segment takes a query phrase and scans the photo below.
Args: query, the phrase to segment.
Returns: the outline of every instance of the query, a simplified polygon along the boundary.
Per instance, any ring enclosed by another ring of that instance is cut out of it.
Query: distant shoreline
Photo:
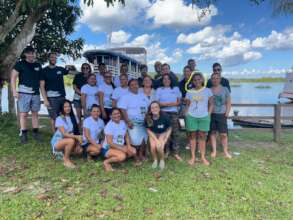
[[[232,78],[229,79],[231,83],[250,83],[248,82],[255,83],[259,83],[263,82],[270,83],[274,83],[285,82],[286,80],[285,78],[277,77],[279,78],[267,77],[263,77],[261,78],[242,78],[238,79]]]

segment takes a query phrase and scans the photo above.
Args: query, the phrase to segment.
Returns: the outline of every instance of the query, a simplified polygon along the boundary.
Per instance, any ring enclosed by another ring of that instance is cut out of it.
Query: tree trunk
[[[11,88],[11,84],[9,82],[8,84],[8,110],[10,114],[15,114],[16,110],[15,102],[14,99]]]

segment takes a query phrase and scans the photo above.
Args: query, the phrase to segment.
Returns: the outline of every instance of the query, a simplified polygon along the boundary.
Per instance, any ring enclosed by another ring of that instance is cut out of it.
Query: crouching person
[[[101,148],[100,140],[104,127],[104,123],[102,119],[100,118],[101,112],[99,105],[93,104],[90,110],[90,116],[85,119],[83,123],[83,142],[84,144],[82,146],[87,156],[88,160],[91,160],[93,156],[98,156],[96,155],[100,154]]]
[[[114,163],[120,163],[126,160],[126,158],[133,157],[136,155],[136,149],[131,146],[129,138],[127,131],[127,126],[123,119],[121,121],[121,113],[119,109],[113,108],[111,115],[111,119],[106,126],[104,130],[105,136],[101,153],[106,158],[103,163],[105,171],[113,171],[111,164]]]
[[[152,168],[156,169],[158,165],[158,163],[161,170],[165,168],[164,154],[164,150],[167,142],[171,134],[172,130],[171,126],[170,121],[167,115],[164,115],[161,111],[159,102],[155,101],[153,101],[150,105],[146,116],[145,123],[149,137],[149,141],[153,160]]]
[[[56,119],[55,123],[56,131],[53,136],[51,140],[52,149],[54,155],[59,156],[63,156],[64,166],[68,168],[75,168],[75,164],[71,161],[70,156],[72,154],[80,154],[82,151],[81,146],[80,148],[81,137],[78,133],[78,127],[76,119],[74,114],[72,110],[71,104],[69,100],[65,100],[62,104],[60,114]]]

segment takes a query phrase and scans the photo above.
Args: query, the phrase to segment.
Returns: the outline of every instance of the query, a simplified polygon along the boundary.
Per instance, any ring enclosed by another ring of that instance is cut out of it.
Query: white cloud
[[[197,32],[188,34],[180,34],[177,38],[177,43],[193,44],[195,45],[187,49],[187,53],[199,55],[199,60],[204,60],[211,59],[215,61],[218,61],[228,66],[233,66],[250,62],[261,58],[262,54],[258,51],[254,51],[251,45],[251,40],[244,38],[237,32],[233,32],[230,36],[228,35],[231,29],[231,26],[220,26],[212,27],[208,26]]]
[[[149,42],[152,37],[152,36],[148,34],[144,34],[142,35],[141,35],[137,37],[131,42],[130,41],[129,46],[135,46],[140,47],[138,46],[142,47],[146,46]]]
[[[129,33],[124,32],[126,31],[120,30],[116,32],[112,32],[111,37],[111,43],[116,44],[122,44],[126,43],[131,36],[131,34]]]
[[[126,6],[124,6],[116,1],[115,1],[113,7],[111,4],[108,8],[105,1],[99,0],[100,1],[95,1],[92,7],[87,6],[81,0],[80,5],[83,12],[80,22],[89,26],[91,30],[95,32],[98,31],[102,31],[111,32],[112,30],[116,30],[122,27],[131,25],[138,21],[145,9],[150,6],[150,2],[147,0],[127,0]]]
[[[169,1],[161,0],[156,0],[147,10],[146,14],[146,18],[153,21],[155,27],[165,26],[178,27],[178,28],[194,26],[200,26],[208,24],[213,16],[217,15],[217,9],[214,5],[210,5],[209,8],[205,8],[201,9],[197,5],[187,4],[182,0],[167,0]]]
[[[273,49],[280,50],[284,50],[293,49],[293,27],[288,27],[290,28],[286,28],[283,32],[278,32],[273,30],[269,36],[265,37],[259,37],[255,39],[252,43],[252,46],[255,48],[263,48],[269,50],[275,50]]]
[[[186,35],[182,33],[177,37],[177,43],[193,44],[201,42],[202,43],[210,44],[214,44],[217,40],[219,35],[220,36],[231,30],[231,27],[227,25],[225,26],[217,25],[219,26],[214,27],[208,26],[197,32]]]

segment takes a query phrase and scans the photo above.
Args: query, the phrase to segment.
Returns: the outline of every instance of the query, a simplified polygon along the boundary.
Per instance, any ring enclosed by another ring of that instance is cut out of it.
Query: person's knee
[[[198,131],[198,136],[200,140],[202,140],[206,138],[206,133],[201,131],[199,133]]]
[[[74,146],[75,144],[75,140],[72,138],[68,138],[67,140],[67,144],[70,146]]]
[[[90,153],[92,155],[96,155],[100,154],[100,149],[98,147],[92,146],[88,148],[88,153]]]
[[[222,139],[225,138],[227,138],[227,133],[221,133],[220,136]]]
[[[125,161],[126,157],[126,154],[121,152],[121,154],[120,152],[117,156],[118,161],[121,162]]]

